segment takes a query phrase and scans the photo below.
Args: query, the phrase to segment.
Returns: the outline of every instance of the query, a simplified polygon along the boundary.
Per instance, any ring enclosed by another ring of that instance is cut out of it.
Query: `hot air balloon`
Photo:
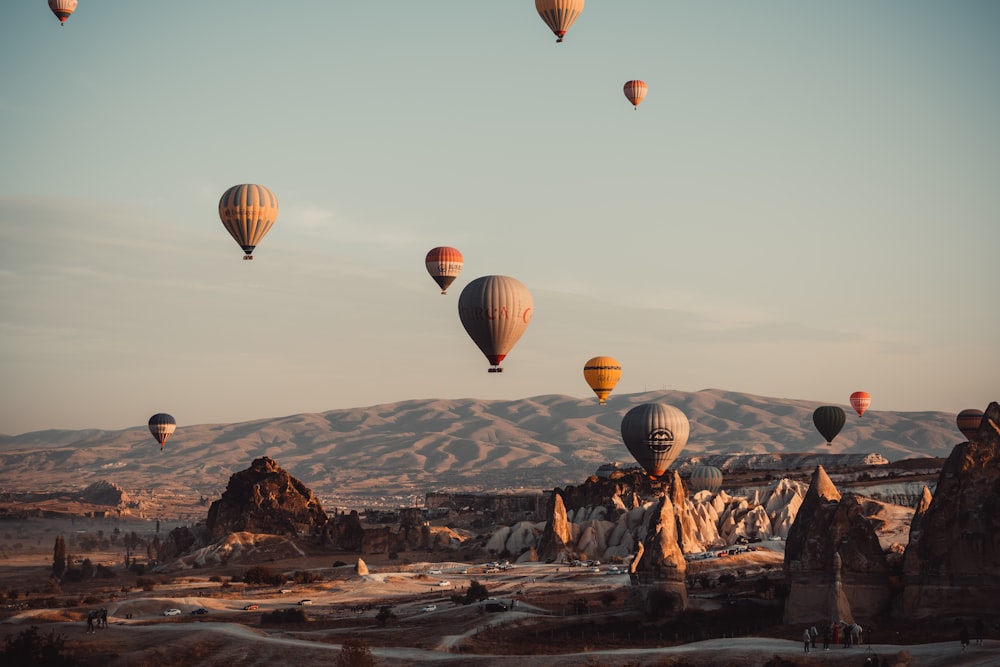
[[[646,403],[634,407],[625,414],[621,423],[621,432],[624,443],[632,455],[650,477],[657,479],[664,475],[686,444],[689,436],[690,426],[687,418],[681,410],[663,403]]]
[[[600,405],[605,405],[607,397],[618,383],[621,376],[621,364],[615,359],[608,356],[597,356],[587,361],[584,366],[583,371],[586,382],[598,397]]]
[[[149,418],[148,425],[149,429],[152,434],[160,444],[162,450],[164,444],[170,437],[173,433],[176,427],[176,422],[173,416],[165,413],[158,413]]]
[[[519,281],[510,277],[499,275],[490,275],[475,279],[464,288],[458,300],[459,317],[466,331],[490,362],[489,372],[502,372],[500,364],[525,331],[532,317],[533,303],[530,291]]]
[[[278,214],[278,205],[275,195],[265,186],[250,184],[241,184],[229,188],[222,196],[219,203],[219,215],[227,230],[242,248],[245,254],[244,260],[253,260],[252,252],[274,224]]]
[[[956,421],[958,428],[965,437],[970,441],[978,432],[984,415],[983,411],[976,409],[964,409],[957,416]]]
[[[584,7],[584,0],[535,0],[537,12],[557,37],[557,43],[563,42],[565,34],[581,13]]]
[[[723,474],[721,470],[713,466],[696,466],[692,472],[690,477],[689,484],[693,494],[705,489],[714,495],[721,489],[723,478]]]
[[[456,248],[444,246],[431,249],[425,257],[425,265],[428,272],[441,289],[441,295],[446,294],[446,290],[455,280],[463,268],[463,256]]]
[[[863,416],[864,412],[867,410],[871,403],[871,396],[868,392],[860,391],[855,391],[850,396],[850,403],[859,416]]]
[[[48,0],[48,4],[50,9],[60,21],[60,26],[65,25],[66,20],[70,17],[77,7],[78,1],[76,0]]]
[[[642,101],[646,95],[648,88],[647,84],[641,80],[632,80],[625,82],[623,91],[626,97],[636,108]]]
[[[815,426],[820,433],[826,440],[828,445],[832,445],[832,441],[843,427],[846,420],[846,416],[843,410],[837,406],[821,406],[814,411],[813,416],[813,421]]]

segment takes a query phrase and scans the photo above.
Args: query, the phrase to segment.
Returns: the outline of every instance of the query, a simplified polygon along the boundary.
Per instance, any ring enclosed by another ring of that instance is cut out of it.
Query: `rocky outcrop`
[[[80,500],[87,503],[98,505],[103,505],[123,509],[128,508],[132,500],[123,488],[111,482],[100,480],[89,485],[80,492]]]
[[[635,604],[647,613],[656,615],[678,613],[686,607],[687,601],[685,582],[686,562],[679,542],[677,518],[671,498],[670,490],[661,497],[648,514],[645,535],[637,550],[630,568],[633,583],[637,587],[633,592]]]
[[[358,558],[355,568],[355,573],[360,576],[369,575],[369,569],[367,565],[363,559]]]
[[[342,513],[330,519],[323,529],[323,541],[334,549],[351,552],[358,552],[362,550],[365,531],[361,523],[360,516],[355,509],[348,513]]]
[[[832,616],[843,614],[844,598],[856,617],[865,618],[875,616],[884,610],[889,600],[888,566],[875,526],[869,518],[878,509],[866,506],[872,502],[854,494],[840,494],[821,466],[817,468],[787,538],[784,565],[789,591],[785,609],[785,623],[851,620]]]
[[[978,432],[969,441],[955,446],[942,468],[933,497],[923,512],[913,522],[904,562],[904,591],[902,612],[907,617],[972,614],[995,607],[1000,595],[1000,404],[993,402],[988,406]]]
[[[550,496],[546,512],[546,524],[538,548],[538,556],[544,560],[560,562],[575,558],[572,526],[569,521],[561,489],[556,489]]]
[[[233,474],[222,497],[211,504],[205,525],[212,540],[234,532],[242,532],[284,535],[318,534],[327,522],[327,516],[319,501],[307,487],[280,467],[276,462],[265,456],[253,461],[248,469]]]

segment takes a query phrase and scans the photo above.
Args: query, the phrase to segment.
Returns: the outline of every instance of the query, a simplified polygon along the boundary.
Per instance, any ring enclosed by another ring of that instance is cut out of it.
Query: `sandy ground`
[[[40,520],[9,526],[0,523],[0,593],[19,590],[16,600],[5,596],[0,622],[0,641],[34,625],[66,637],[69,650],[89,656],[104,667],[171,665],[330,665],[348,638],[363,638],[380,665],[516,665],[526,667],[585,665],[762,665],[776,656],[805,665],[861,665],[868,647],[804,654],[801,644],[792,638],[719,638],[677,646],[603,650],[597,640],[561,641],[560,655],[528,655],[516,646],[495,644],[505,655],[482,654],[485,644],[472,641],[491,627],[502,633],[550,620],[560,600],[587,595],[600,615],[624,610],[630,585],[628,575],[608,575],[604,564],[599,571],[556,564],[520,564],[505,572],[486,575],[484,564],[442,561],[370,559],[371,574],[356,575],[357,554],[310,553],[265,564],[276,572],[316,571],[325,579],[315,584],[255,587],[220,582],[246,567],[189,570],[160,578],[151,592],[135,587],[135,576],[122,573],[117,579],[64,586],[58,594],[44,592],[52,557],[52,541],[59,531],[93,530],[95,526],[66,526]],[[870,649],[893,665],[1000,665],[1000,641],[992,640],[963,652],[957,642],[900,646],[876,644]],[[689,574],[718,573],[720,568],[780,570],[784,542],[765,542],[756,551],[729,558],[689,562]],[[473,580],[486,585],[491,595],[512,607],[509,612],[482,614],[476,605],[455,604],[450,595],[462,593]],[[292,608],[306,612],[310,623],[279,625],[261,623],[265,613]],[[87,609],[107,607],[110,627],[88,635],[84,621]],[[87,553],[75,550],[70,539],[71,553],[120,568],[122,554],[115,550]],[[690,594],[691,607],[711,610],[718,603],[699,589]],[[395,619],[384,629],[375,619],[380,606],[390,607]],[[52,601],[39,608],[23,608],[28,593],[36,607],[39,596]],[[615,600],[606,608],[595,602],[610,593]],[[180,609],[180,616],[163,616],[166,609]],[[151,525],[136,524],[128,528],[151,531]],[[208,610],[205,615],[191,615],[196,608]],[[349,565],[331,567],[337,559]],[[899,658],[904,650],[913,660]]]

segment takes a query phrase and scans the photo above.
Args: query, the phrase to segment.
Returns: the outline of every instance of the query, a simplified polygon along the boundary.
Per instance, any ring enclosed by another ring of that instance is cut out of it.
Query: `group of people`
[[[975,624],[975,633],[977,645],[982,645],[983,641],[983,622],[981,618],[977,618]],[[966,649],[970,642],[969,637],[969,632],[967,626],[963,624],[960,634],[960,641],[963,651]]]
[[[99,628],[108,628],[107,617],[107,608],[100,608],[102,609],[89,611],[87,615],[87,634],[93,634]]]
[[[824,627],[822,638],[824,650],[829,650],[831,643],[836,644],[842,640],[844,649],[861,643],[862,631],[860,624],[840,621]],[[813,648],[815,650],[819,632],[814,624],[803,631],[804,652],[809,653]]]

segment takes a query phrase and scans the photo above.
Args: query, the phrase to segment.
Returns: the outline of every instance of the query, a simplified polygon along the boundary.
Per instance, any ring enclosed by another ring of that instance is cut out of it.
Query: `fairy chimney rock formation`
[[[574,543],[572,527],[569,521],[561,489],[556,488],[550,496],[546,512],[546,524],[538,547],[539,557],[546,560],[564,561],[573,557],[571,552]]]
[[[863,617],[876,615],[884,610],[889,600],[888,565],[874,526],[867,516],[872,513],[867,499],[854,494],[841,495],[821,466],[817,468],[787,538],[784,565],[790,591],[785,608],[785,623],[850,620],[830,617],[839,609],[853,610],[854,614]]]
[[[644,540],[638,544],[631,568],[633,581],[637,586],[637,605],[642,607],[648,612],[680,612],[688,605],[685,584],[686,562],[678,537],[676,514],[669,490],[661,496],[658,503],[647,515],[649,517]]]
[[[687,507],[686,490],[678,472],[674,470],[670,498],[672,504],[676,511],[676,530],[678,542],[683,553],[692,553],[705,551],[705,546],[698,540],[699,529],[694,517]]]
[[[985,412],[978,432],[969,441],[956,445],[942,467],[934,494],[925,510],[913,522],[904,562],[903,614],[907,617],[977,614],[984,609],[994,608],[1000,595],[1000,404],[992,401]]]
[[[265,456],[254,460],[248,469],[235,473],[231,476],[225,492],[210,507],[205,525],[213,540],[234,532],[266,533],[282,535],[317,534],[327,521],[327,516],[320,503],[311,490],[284,470],[273,460]]]
[[[369,569],[367,565],[363,559],[358,558],[355,568],[355,573],[360,576],[369,575]]]

